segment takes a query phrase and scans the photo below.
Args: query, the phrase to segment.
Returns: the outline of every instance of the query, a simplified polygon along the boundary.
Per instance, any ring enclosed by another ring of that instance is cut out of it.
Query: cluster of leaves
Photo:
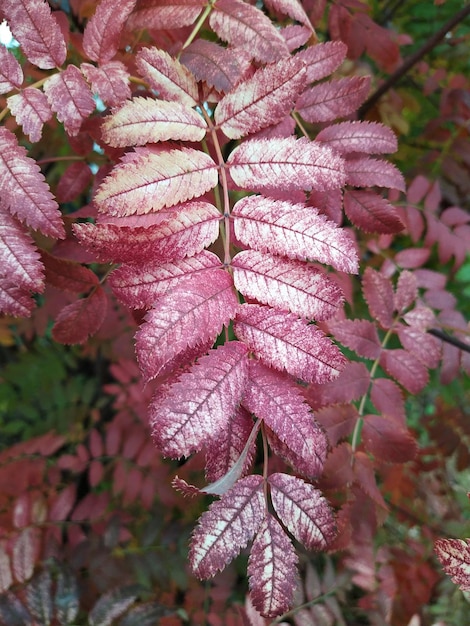
[[[214,577],[252,541],[248,559],[249,609],[258,621],[283,615],[293,605],[297,583],[297,549],[343,551],[342,561],[363,593],[360,605],[371,619],[407,624],[415,607],[401,603],[399,591],[410,583],[402,573],[405,556],[384,546],[375,558],[375,537],[390,508],[379,485],[390,477],[390,469],[418,458],[417,442],[407,423],[406,396],[419,394],[429,382],[429,371],[440,367],[442,382],[449,383],[470,368],[466,323],[447,287],[447,273],[428,269],[432,259],[455,270],[463,264],[470,246],[470,215],[461,207],[442,200],[441,185],[419,174],[407,188],[399,169],[379,156],[397,151],[396,135],[380,122],[353,119],[372,89],[370,76],[346,70],[343,61],[369,54],[381,70],[391,72],[401,63],[399,42],[373,20],[362,3],[342,1],[325,8],[291,0],[268,0],[261,8],[243,0],[141,2],[101,0],[89,15],[88,2],[75,0],[70,14],[52,10],[44,0],[4,0],[1,9],[24,57],[0,47],[0,89],[6,96],[0,137],[1,239],[0,309],[8,315],[36,317],[34,294],[43,293],[45,314],[53,317],[52,337],[63,344],[82,343],[111,329],[111,337],[138,324],[134,347],[147,394],[135,393],[137,427],[125,407],[102,431],[94,426],[73,454],[61,455],[47,495],[26,494],[28,518],[17,535],[6,521],[4,563],[21,551],[40,555],[34,527],[43,522],[87,521],[95,532],[110,523],[111,491],[98,488],[110,479],[114,496],[121,495],[126,507],[138,501],[150,509],[156,492],[171,507],[178,494],[168,495],[170,467],[155,457],[154,444],[164,456],[177,459],[198,453],[208,486],[194,487],[187,471],[172,481],[187,497],[200,493],[219,497],[201,517],[192,535],[189,559],[193,574],[202,579]],[[423,551],[414,573],[428,582],[415,601],[420,606],[428,601],[436,579]],[[57,492],[64,471],[85,477],[88,491],[77,499],[77,482]],[[462,120],[446,156],[466,159]],[[331,41],[319,42],[313,26],[326,18]],[[67,540],[74,549],[87,539],[77,524]],[[15,576],[20,584],[31,578],[37,557],[29,558],[27,575]],[[142,422],[147,403],[153,444]],[[60,524],[52,525],[51,536],[62,546]],[[52,147],[73,161],[66,168]],[[87,18],[82,32],[69,29]],[[4,573],[3,590],[13,581]]]

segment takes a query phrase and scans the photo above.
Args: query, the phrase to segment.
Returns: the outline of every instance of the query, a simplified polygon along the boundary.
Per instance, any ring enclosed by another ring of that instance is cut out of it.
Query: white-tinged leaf
[[[396,166],[389,162],[371,158],[363,157],[361,158],[349,159],[345,161],[347,177],[347,184],[358,187],[373,186],[392,188],[405,192],[406,186],[403,176]]]
[[[358,272],[358,258],[353,240],[347,232],[319,213],[315,208],[282,200],[275,200],[261,196],[250,196],[241,199],[235,205],[232,212],[235,234],[239,241],[263,253],[269,252],[300,260],[314,260],[330,265],[340,271],[354,273]]]
[[[335,345],[316,327],[299,318],[293,314],[263,306],[248,304],[242,304],[238,312],[234,325],[234,332],[240,340],[245,342],[251,351],[265,363],[281,371],[285,370],[292,375],[305,381],[321,383],[329,381],[337,377],[345,364],[346,360]]]
[[[67,49],[63,34],[57,21],[52,13],[49,4],[43,0],[3,0],[0,7],[14,37],[20,44],[26,56],[31,63],[42,69],[50,69],[61,66],[66,59]]]
[[[115,55],[119,46],[121,32],[136,3],[136,0],[119,0],[119,6],[117,11],[115,0],[100,0],[95,12],[86,25],[83,35],[83,48],[88,58],[100,64],[108,63]]]
[[[15,135],[4,127],[0,127],[0,185],[2,192],[0,199],[0,205],[6,208],[18,218],[32,228],[40,231],[45,235],[62,239],[65,235],[62,217],[57,204],[50,191],[49,186],[35,161],[26,155],[26,149],[18,144]]]
[[[34,143],[40,140],[42,135],[42,128],[45,122],[49,120],[52,116],[52,111],[45,95],[41,90],[33,87],[28,87],[16,94],[11,96],[6,100],[11,113],[15,116],[17,123],[21,125],[25,134],[29,135],[30,141]]]
[[[136,349],[139,363],[146,381],[157,376],[166,363],[188,347],[194,347],[209,340],[215,340],[224,325],[234,317],[239,306],[230,274],[224,270],[216,269],[189,279],[183,279],[179,285],[160,298],[153,310],[148,313],[146,320],[137,333],[136,338]]]
[[[340,65],[345,58],[347,53],[347,45],[340,40],[321,43],[311,46],[299,52],[297,55],[305,64],[306,68],[306,83],[312,83],[332,74]]]
[[[94,199],[100,210],[116,216],[143,214],[169,207],[202,195],[214,187],[218,181],[218,169],[212,158],[200,151],[190,148],[174,149],[157,153],[142,147],[140,150],[117,165],[100,186]]]
[[[333,121],[338,118],[346,117],[355,112],[366,98],[370,87],[370,76],[353,76],[324,82],[309,88],[297,99],[296,108],[305,121],[312,123]]]
[[[265,617],[274,617],[283,614],[293,604],[294,594],[297,583],[297,566],[298,558],[290,540],[276,519],[268,513],[261,526],[252,545],[248,562],[248,570],[250,590],[250,594],[254,607]]]
[[[263,478],[258,475],[250,475],[238,481],[233,488],[224,494],[220,500],[213,503],[201,517],[192,537],[189,557],[191,568],[196,575],[202,579],[210,578],[225,567],[247,544],[258,530],[265,516],[266,508],[263,491]]]
[[[10,558],[4,547],[0,545],[0,593],[6,592],[13,583],[13,579],[11,569]]]
[[[251,78],[238,85],[219,102],[215,111],[214,118],[216,123],[227,137],[234,139],[256,132],[266,127],[274,125],[283,120],[290,112],[298,95],[303,87],[305,70],[303,63],[295,57],[289,57],[278,62],[258,69]]]
[[[197,105],[198,101],[198,86],[195,78],[189,70],[176,59],[172,58],[168,53],[155,47],[141,49],[136,56],[136,64],[141,74],[149,83],[152,88],[158,92],[160,97],[170,101],[178,101],[187,106],[192,107]]]
[[[233,275],[235,287],[245,296],[256,299],[261,303],[287,310],[310,319],[325,320],[333,316],[343,300],[341,288],[318,269],[302,261],[286,259],[282,257],[251,250],[246,250],[238,253],[232,260]]]
[[[174,458],[187,456],[201,449],[209,438],[217,438],[220,431],[224,430],[241,399],[246,383],[248,374],[247,359],[247,348],[240,342],[231,341],[213,350],[198,360],[196,364],[173,385],[163,401],[159,403],[159,397],[149,407],[149,417],[154,440],[164,455]]]
[[[110,145],[116,147],[134,146],[170,140],[201,141],[206,133],[207,125],[202,116],[192,109],[178,102],[169,102],[151,98],[135,97],[106,118],[102,126],[103,138]]]
[[[443,567],[447,575],[451,577],[452,581],[463,591],[470,592],[470,541],[467,539],[441,539],[436,540],[434,548],[436,555]]]
[[[268,479],[271,489],[271,497],[274,508],[281,521],[298,541],[309,549],[323,550],[327,548],[336,535],[335,519],[330,506],[326,499],[317,488],[297,477],[281,473],[274,473]]]
[[[193,275],[202,274],[207,270],[223,267],[221,261],[214,253],[205,250],[190,257],[163,264],[159,261],[148,263],[130,263],[122,265],[111,273],[108,280],[116,296],[125,304],[131,308],[141,309],[151,307],[158,298],[177,285],[181,278],[189,277]]]
[[[126,611],[135,601],[139,595],[140,589],[135,585],[125,587],[119,587],[108,592],[99,597],[97,601],[91,609],[88,616],[88,622],[90,626],[111,626],[117,618],[123,615]]]
[[[298,386],[288,377],[267,367],[257,361],[250,361],[249,368],[249,378],[243,398],[243,405],[250,411],[263,420],[292,453],[286,460],[295,459],[296,465],[295,470],[313,479],[321,474],[326,457],[328,445],[325,435],[316,422],[308,405],[305,401]]]
[[[23,82],[23,73],[22,68],[19,62],[16,58],[4,45],[0,45],[0,94],[8,93],[8,92],[15,88],[19,89]]]
[[[209,19],[210,26],[220,38],[233,46],[240,46],[246,49],[257,61],[271,63],[289,55],[287,46],[282,36],[271,21],[260,9],[239,0],[218,0],[215,4]]]
[[[93,93],[96,93],[107,106],[116,106],[131,98],[131,91],[129,85],[130,75],[125,65],[119,61],[111,61],[98,67],[88,63],[81,63],[80,68],[85,77],[91,84]]]
[[[15,537],[12,553],[12,568],[15,578],[18,582],[23,583],[31,577],[38,562],[41,545],[41,536],[38,528],[29,526],[22,529],[20,533]]]
[[[282,188],[285,191],[306,190],[317,189],[322,191],[339,188],[345,183],[346,179],[343,160],[338,154],[328,147],[305,138],[286,137],[287,138],[253,140],[244,142],[232,151],[227,161],[227,165],[230,169],[230,173],[235,183],[241,187],[258,191]]]
[[[25,592],[27,606],[33,616],[39,624],[43,624],[49,626],[52,622],[54,610],[52,592],[52,576],[48,570],[43,570],[32,579],[27,586]]]
[[[272,10],[287,16],[303,25],[308,27],[313,33],[313,27],[308,17],[299,0],[266,0],[265,4]]]
[[[113,224],[74,224],[74,232],[81,244],[89,250],[96,253],[98,259],[103,261],[144,263],[149,261],[165,263],[196,254],[216,240],[219,232],[220,213],[212,204],[200,201],[194,201],[180,205],[167,214],[161,214],[162,219],[152,226],[144,227],[121,226]]]
[[[316,141],[320,141],[329,145],[342,154],[353,152],[372,154],[389,153],[396,152],[397,148],[397,138],[393,131],[385,125],[377,123],[364,121],[348,121],[326,127],[320,131],[316,137]]]
[[[79,69],[74,65],[70,64],[64,71],[51,75],[44,84],[44,91],[51,108],[56,114],[59,121],[63,122],[66,132],[72,136],[78,135],[83,121],[89,117],[95,108],[95,103],[89,86]]]
[[[205,6],[205,0],[148,0],[140,2],[127,21],[126,26],[128,30],[135,31],[146,29],[164,30],[182,28],[186,26],[190,26],[194,23]]]

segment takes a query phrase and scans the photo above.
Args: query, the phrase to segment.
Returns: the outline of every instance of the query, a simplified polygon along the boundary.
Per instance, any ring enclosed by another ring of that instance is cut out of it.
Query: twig
[[[437,329],[430,329],[426,332],[466,352],[470,352],[470,345],[450,335],[444,331]]]

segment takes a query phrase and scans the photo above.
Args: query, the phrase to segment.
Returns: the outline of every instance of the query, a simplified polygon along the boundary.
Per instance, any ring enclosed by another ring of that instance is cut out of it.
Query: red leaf
[[[296,108],[305,121],[312,123],[333,121],[338,118],[345,117],[356,111],[368,95],[370,84],[370,78],[365,76],[353,76],[322,83],[309,88],[297,99]]]
[[[3,44],[0,48],[0,93],[2,94],[6,93],[15,88],[20,88],[23,82],[23,71],[20,64],[16,58]]]
[[[347,184],[358,187],[373,186],[378,186],[397,189],[404,192],[405,190],[405,182],[402,174],[393,164],[382,160],[361,157],[359,158],[349,159],[345,161],[347,177]]]
[[[120,0],[119,5],[119,9],[117,12],[114,0],[101,0],[98,5],[95,12],[86,25],[83,35],[83,48],[88,57],[92,60],[100,64],[106,63],[114,57],[119,47],[121,32],[126,22],[136,3],[136,0]]]
[[[360,451],[356,451],[354,459],[354,468],[355,481],[361,490],[377,504],[387,512],[389,509],[378,486],[372,460],[366,453]],[[378,458],[382,460],[382,456]]]
[[[403,230],[405,226],[402,221],[396,208],[384,198],[371,191],[357,190],[346,189],[343,200],[345,213],[353,224],[365,232],[369,233],[392,234],[397,233]]]
[[[40,550],[40,534],[38,528],[27,527],[18,535],[13,546],[12,565],[13,574],[18,582],[23,583],[29,579],[32,575],[38,559]]]
[[[86,63],[82,63],[80,68],[84,75],[91,84],[93,92],[97,94],[106,105],[111,106],[115,106],[120,104],[131,97],[131,91],[129,85],[129,74],[124,64],[119,61],[111,61],[99,67]]]
[[[149,83],[151,88],[159,92],[160,96],[166,100],[171,101],[177,101],[189,107],[195,106],[198,102],[198,86],[195,78],[191,72],[176,59],[173,59],[167,52],[154,48],[144,48],[139,51],[136,56],[136,63],[141,74]]]
[[[209,340],[214,340],[221,330],[235,315],[239,305],[234,290],[231,276],[224,270],[215,270],[181,281],[180,285],[159,299],[154,309],[147,315],[146,320],[136,335],[136,348],[139,362],[144,378],[148,380],[157,376],[166,363],[188,347],[194,347]]]
[[[108,281],[117,297],[129,307],[139,309],[150,308],[158,298],[176,286],[182,278],[200,274],[204,274],[205,270],[221,267],[221,260],[213,253],[204,250],[191,257],[163,264],[159,261],[150,264],[132,263],[123,265],[112,272]]]
[[[99,285],[99,280],[94,272],[87,268],[74,262],[64,259],[60,259],[51,255],[45,251],[42,251],[42,258],[46,272],[46,281],[59,289],[76,293],[88,292],[91,288]]]
[[[406,269],[415,269],[424,265],[429,259],[431,252],[430,248],[407,248],[396,253],[394,260],[399,267]]]
[[[306,390],[305,397],[314,410],[332,404],[350,402],[359,398],[367,392],[370,382],[370,377],[369,372],[363,363],[353,362],[347,364],[337,378],[331,382],[322,384],[311,383]]]
[[[271,63],[289,55],[288,48],[282,36],[267,16],[259,9],[240,0],[218,0],[210,16],[209,21],[211,27],[221,39],[234,46],[242,46],[258,61]]]
[[[94,200],[101,211],[106,212],[110,215],[121,216],[137,214],[141,215],[180,203],[202,195],[214,187],[218,181],[218,169],[212,158],[200,151],[190,148],[174,149],[157,153],[145,148],[140,148],[138,152],[130,153],[113,170],[100,186]]]
[[[251,597],[254,607],[265,617],[274,617],[283,614],[292,604],[297,581],[297,556],[290,540],[280,525],[273,516],[268,513],[260,528],[252,546],[248,563],[248,571]]]
[[[405,405],[402,391],[398,385],[392,380],[385,378],[375,378],[372,383],[372,387],[370,396],[371,400],[378,412],[392,418],[401,426],[406,427],[406,418]]]
[[[239,552],[248,542],[258,530],[265,516],[265,502],[262,488],[263,478],[258,475],[251,475],[238,481],[233,488],[223,495],[221,499],[213,503],[201,517],[192,537],[189,558],[192,570],[200,578],[210,578],[225,567]]]
[[[353,350],[360,356],[370,359],[376,359],[380,355],[381,347],[381,343],[375,325],[367,320],[348,320],[347,319],[330,322],[329,329],[338,341],[347,347]]]
[[[102,288],[97,288],[90,296],[78,300],[71,304],[64,307],[57,317],[54,325],[52,329],[52,333],[54,340],[64,344],[73,344],[84,343],[88,338],[99,330],[105,318],[107,309],[107,297]]]
[[[305,138],[296,139],[292,137],[285,138],[253,140],[244,142],[232,151],[227,161],[231,175],[236,184],[242,187],[258,191],[282,188],[283,191],[306,190],[317,189],[322,191],[341,187],[345,181],[343,162],[342,158],[326,146],[309,140]]]
[[[285,446],[283,458],[288,462],[293,463],[296,471],[313,478],[321,473],[326,456],[327,446],[326,438],[314,419],[309,407],[304,400],[299,389],[295,383],[285,376],[266,367],[260,363],[252,361],[249,368],[249,380],[243,398],[243,405],[250,411],[263,420]]]
[[[95,103],[89,87],[79,69],[73,65],[68,65],[64,71],[53,75],[48,78],[44,85],[44,90],[52,110],[56,113],[58,120],[64,123],[64,127],[67,133],[74,137],[79,133],[82,123],[95,110]]]
[[[292,314],[257,305],[243,304],[238,312],[234,325],[234,330],[238,338],[246,343],[252,352],[266,363],[280,370],[285,370],[292,375],[309,382],[314,381],[320,383],[326,382],[336,377],[343,368],[345,363],[343,355],[319,329],[298,318]]]
[[[354,477],[353,474],[352,451],[349,442],[343,442],[333,448],[327,457],[323,473],[319,481],[320,489],[329,490],[339,490],[350,486],[353,482]]]
[[[138,592],[135,585],[127,587],[121,587],[108,592],[100,596],[98,600],[91,609],[88,615],[88,621],[90,626],[111,626],[116,619],[122,616],[138,597]]]
[[[64,203],[69,202],[73,200],[87,189],[92,179],[92,173],[88,164],[82,161],[77,161],[68,166],[62,175],[57,186],[56,195],[59,202]]]
[[[451,577],[453,582],[463,591],[470,591],[470,576],[469,572],[470,556],[470,541],[459,539],[438,539],[435,543],[434,550],[447,575]]]
[[[429,378],[427,369],[416,357],[406,350],[398,349],[392,350],[383,350],[380,359],[380,364],[388,374],[394,378],[412,394],[417,394],[427,385]]]
[[[337,404],[324,407],[316,410],[315,415],[316,420],[325,430],[330,446],[335,447],[341,439],[348,437],[353,431],[359,417],[356,407],[352,404]]]
[[[165,456],[176,458],[189,455],[201,449],[208,438],[215,438],[226,428],[229,421],[241,399],[247,380],[248,373],[247,362],[247,349],[242,343],[232,341],[211,351],[205,356],[201,357],[189,372],[182,374],[177,383],[173,384],[161,403],[158,393],[154,402],[150,405],[149,416],[154,440]]]
[[[243,243],[263,253],[270,252],[301,260],[315,260],[328,264],[341,271],[355,273],[358,267],[357,256],[354,244],[348,233],[310,207],[281,200],[275,200],[261,196],[248,196],[238,201],[233,209],[234,227],[236,237]]]
[[[2,197],[0,201],[0,205],[6,208],[29,226],[40,231],[47,236],[63,238],[65,234],[60,211],[38,166],[34,160],[26,156],[26,149],[18,145],[15,135],[4,127],[0,127],[0,182],[2,189]]]
[[[148,227],[130,227],[111,224],[74,224],[74,233],[84,247],[97,254],[98,258],[104,261],[125,262],[141,262],[150,261],[165,263],[196,254],[216,240],[219,232],[220,213],[212,204],[196,201],[181,205],[174,211],[162,214],[160,219],[155,225]]]
[[[405,270],[400,273],[397,283],[396,290],[394,297],[394,308],[401,314],[413,304],[414,304],[418,294],[417,289],[417,278],[415,273]]]
[[[441,357],[441,341],[422,330],[411,327],[406,327],[400,326],[398,329],[398,336],[403,347],[415,356],[419,358],[424,365],[429,368],[434,368],[438,367]]]
[[[268,479],[271,489],[271,497],[274,508],[281,521],[298,541],[308,549],[326,549],[328,545],[334,538],[336,534],[334,516],[328,503],[319,490],[297,477],[275,472]]]
[[[389,279],[377,271],[367,267],[364,273],[362,284],[362,288],[364,297],[367,302],[371,316],[376,319],[383,328],[388,329],[393,325],[394,297],[393,288]]]
[[[198,39],[184,49],[180,57],[181,62],[186,66],[199,81],[203,80],[211,87],[222,93],[226,93],[235,87],[247,72],[250,66],[250,56],[241,48],[225,48],[214,42],[202,39]]]
[[[192,109],[178,102],[168,102],[151,98],[137,97],[125,104],[111,115],[106,118],[102,126],[103,138],[110,145],[116,147],[134,146],[170,140],[201,141],[206,133],[207,126],[202,116]]]
[[[236,87],[221,100],[217,106],[214,116],[215,121],[227,137],[236,139],[280,122],[289,114],[298,95],[303,87],[305,70],[302,62],[295,57],[289,57],[278,62],[258,69],[250,79],[243,82]]]
[[[313,33],[313,28],[307,14],[300,3],[296,0],[266,0],[265,4],[272,10],[287,16],[303,25],[308,27]]]
[[[76,484],[70,484],[59,493],[56,496],[50,505],[48,516],[48,520],[52,522],[58,522],[65,521],[69,515],[76,501]]]
[[[342,302],[343,298],[341,289],[324,274],[315,268],[303,262],[249,250],[238,253],[232,260],[232,264],[235,287],[245,296],[256,299],[261,303],[291,311],[297,315],[311,319],[323,320],[332,317]]]
[[[329,41],[311,46],[299,52],[297,56],[303,61],[306,67],[306,83],[312,83],[332,74],[340,65],[346,56],[347,50],[347,46],[341,41]]]
[[[195,21],[205,6],[205,0],[148,0],[145,2],[140,2],[127,21],[126,29],[136,31],[143,29],[174,29],[192,25]]]
[[[368,122],[354,121],[350,121],[329,126],[321,130],[316,137],[316,141],[321,141],[328,144],[343,155],[352,152],[375,154],[393,152],[397,151],[397,140],[395,135],[391,129],[381,124]]]
[[[364,420],[361,437],[365,447],[366,451],[374,455],[379,461],[394,463],[405,463],[411,460],[416,456],[417,450],[417,445],[415,440],[408,430],[399,427],[396,420],[385,415],[381,416],[377,415],[367,415]]]
[[[64,62],[67,54],[66,44],[58,23],[52,14],[48,3],[41,0],[2,0],[2,9],[13,35],[19,42],[26,56],[30,62],[42,69],[50,69],[61,66]]]

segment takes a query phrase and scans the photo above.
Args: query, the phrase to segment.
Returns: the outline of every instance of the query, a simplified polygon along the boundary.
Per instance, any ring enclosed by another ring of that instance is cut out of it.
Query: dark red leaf
[[[380,355],[381,347],[381,343],[375,326],[372,322],[365,320],[346,320],[331,321],[328,327],[337,340],[345,346],[353,350],[360,356],[370,359],[376,359]]]
[[[405,463],[411,460],[416,456],[417,450],[417,445],[413,436],[404,428],[400,428],[396,420],[385,415],[367,415],[364,419],[361,435],[366,451],[372,454],[378,459],[385,462],[396,463]]]
[[[119,9],[117,12],[114,0],[100,0],[95,12],[86,25],[83,35],[83,48],[88,57],[92,60],[100,64],[106,63],[114,57],[119,47],[120,37],[121,32],[126,22],[136,3],[136,0],[120,0],[119,5]]]
[[[71,304],[66,306],[59,314],[52,329],[52,334],[55,340],[64,344],[71,344],[84,343],[88,338],[99,330],[106,316],[108,298],[102,288],[98,287],[90,296],[78,300]]]
[[[380,359],[380,364],[388,374],[394,378],[411,393],[416,394],[420,392],[428,383],[429,377],[427,369],[419,359],[406,350],[398,349],[392,350],[383,350]]]
[[[355,190],[347,189],[344,194],[344,210],[347,216],[355,226],[366,232],[373,232],[383,234],[392,234],[400,232],[404,229],[404,225],[396,208],[384,198],[371,191]]]

